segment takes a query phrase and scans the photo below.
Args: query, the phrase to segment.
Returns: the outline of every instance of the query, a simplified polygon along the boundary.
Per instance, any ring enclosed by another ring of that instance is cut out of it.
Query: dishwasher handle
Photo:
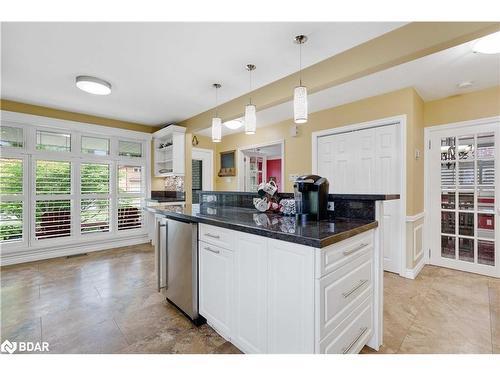
[[[156,253],[157,259],[156,258],[157,268],[157,289],[159,293],[161,289],[161,253],[163,250],[162,231],[163,231],[167,232],[167,228],[166,219],[164,224],[160,218],[157,223],[157,242],[156,242],[158,250]],[[165,243],[165,247],[166,245],[166,233],[164,239]],[[168,268],[166,268],[166,272],[168,273]],[[168,253],[167,251],[166,254]]]

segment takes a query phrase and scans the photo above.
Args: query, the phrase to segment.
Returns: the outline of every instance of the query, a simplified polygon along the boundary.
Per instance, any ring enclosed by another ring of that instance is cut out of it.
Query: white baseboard
[[[148,234],[145,233],[131,237],[110,239],[109,240],[96,242],[71,245],[66,245],[57,247],[53,247],[41,249],[32,249],[16,252],[12,252],[8,254],[2,254],[0,258],[0,265],[4,266],[35,261],[66,256],[92,252],[115,248],[141,244],[149,242]]]
[[[423,256],[422,256],[420,261],[416,264],[416,266],[412,269],[407,268],[405,272],[404,277],[411,279],[415,279],[418,275],[426,263],[425,261],[425,257]]]

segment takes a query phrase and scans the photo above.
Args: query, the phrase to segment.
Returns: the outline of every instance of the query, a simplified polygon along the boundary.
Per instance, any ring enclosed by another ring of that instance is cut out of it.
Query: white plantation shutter
[[[143,220],[142,209],[142,198],[144,189],[143,174],[143,170],[141,166],[120,165],[118,168],[118,231],[141,228]]]
[[[80,189],[81,193],[80,208],[80,230],[82,234],[96,233],[101,232],[110,232],[110,168],[109,164],[95,163],[82,163],[80,169]]]
[[[71,228],[72,224],[71,213],[71,200],[36,200],[35,219],[35,236],[37,240],[44,239],[62,237],[67,237],[71,235]]]
[[[24,213],[23,180],[23,159],[1,158],[0,161],[0,243],[13,242],[18,242],[23,240]]]

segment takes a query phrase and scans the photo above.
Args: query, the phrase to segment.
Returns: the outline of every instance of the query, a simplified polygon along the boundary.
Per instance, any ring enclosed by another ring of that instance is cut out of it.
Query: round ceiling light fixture
[[[487,54],[495,54],[500,53],[500,31],[495,33],[488,35],[479,39],[474,43],[472,48],[474,52],[478,53]]]
[[[83,91],[91,94],[98,95],[109,95],[111,92],[111,84],[108,82],[99,78],[90,76],[76,76],[76,86]]]
[[[232,120],[224,122],[223,125],[227,127],[228,129],[235,130],[240,128],[243,126],[243,122],[241,120],[235,119],[236,120]]]

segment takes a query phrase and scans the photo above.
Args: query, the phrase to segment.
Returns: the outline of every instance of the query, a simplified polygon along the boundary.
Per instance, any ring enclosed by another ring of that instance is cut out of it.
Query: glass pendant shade
[[[249,104],[245,106],[245,115],[244,119],[245,125],[245,133],[248,134],[255,134],[256,130],[256,106],[252,104]]]
[[[307,92],[307,88],[304,86],[299,86],[294,89],[294,122],[298,124],[306,123],[308,119],[308,111]]]
[[[222,122],[221,118],[217,117],[213,117],[215,118],[212,118],[212,141],[215,142],[221,142],[222,132]]]

